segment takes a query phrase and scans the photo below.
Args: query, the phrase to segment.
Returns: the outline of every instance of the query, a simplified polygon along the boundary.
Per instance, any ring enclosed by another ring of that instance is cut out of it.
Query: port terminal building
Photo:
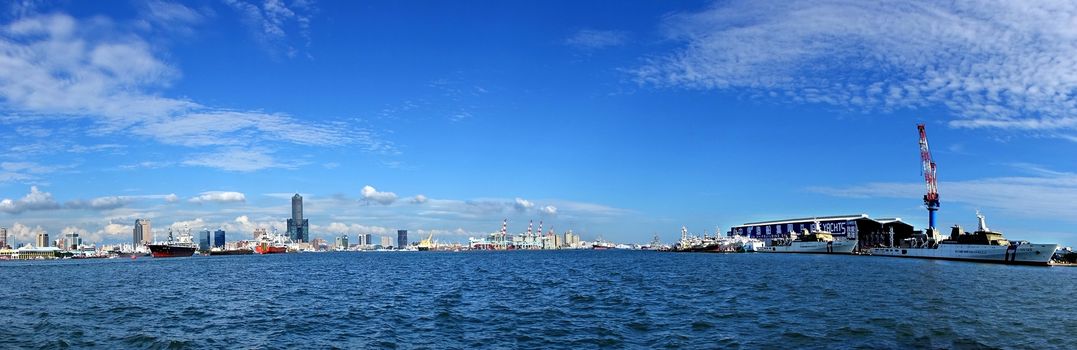
[[[890,218],[872,219],[866,214],[852,215],[824,216],[767,221],[753,222],[731,227],[728,236],[738,235],[768,241],[772,239],[785,238],[791,233],[800,233],[805,229],[810,231],[815,221],[819,221],[822,230],[830,232],[834,237],[843,237],[847,239],[854,237],[858,240],[858,246],[863,249],[874,247],[887,247],[892,246],[904,239],[913,237],[919,231],[914,231],[912,225],[904,222],[899,218]]]

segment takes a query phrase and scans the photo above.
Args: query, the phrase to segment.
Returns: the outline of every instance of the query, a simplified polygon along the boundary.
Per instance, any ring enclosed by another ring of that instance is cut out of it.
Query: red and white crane
[[[940,205],[939,197],[937,189],[936,165],[930,152],[924,124],[918,124],[920,150],[922,163],[922,171],[927,187],[927,192],[924,196],[924,203],[929,212],[929,229],[935,229],[935,213],[938,209]]]

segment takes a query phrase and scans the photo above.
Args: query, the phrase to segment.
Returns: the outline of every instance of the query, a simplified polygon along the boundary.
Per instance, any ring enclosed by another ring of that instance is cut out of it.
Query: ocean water
[[[470,349],[475,348],[578,349],[601,348],[1025,348],[1030,349],[1077,348],[1077,268],[1014,266],[857,256],[757,254],[683,254],[636,251],[521,251],[517,252],[393,252],[305,254],[23,262],[0,262],[0,347],[9,348],[403,348]]]

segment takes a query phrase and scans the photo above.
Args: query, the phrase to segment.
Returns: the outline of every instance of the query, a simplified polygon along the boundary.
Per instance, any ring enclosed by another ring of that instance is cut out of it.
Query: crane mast
[[[932,158],[929,148],[924,124],[918,124],[919,140],[922,164],[922,171],[927,187],[927,191],[924,197],[924,203],[929,212],[929,229],[933,230],[935,227],[935,213],[938,209],[940,205],[939,196],[937,190],[936,165]]]

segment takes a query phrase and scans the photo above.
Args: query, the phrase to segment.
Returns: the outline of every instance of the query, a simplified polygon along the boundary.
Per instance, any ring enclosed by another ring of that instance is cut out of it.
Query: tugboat
[[[764,246],[756,249],[758,252],[781,253],[819,253],[852,254],[857,245],[857,239],[835,240],[831,232],[823,231],[818,220],[816,220],[810,232],[804,228],[803,235],[798,235],[791,232],[789,238],[772,240]]]
[[[165,243],[156,243],[147,245],[151,253],[154,258],[181,257],[189,257],[193,255],[197,248],[188,231],[178,237],[175,241],[171,230],[169,228],[168,239]]]
[[[278,235],[274,229],[273,233],[260,236],[260,240],[255,247],[255,252],[259,254],[278,254],[287,252],[287,244],[286,240],[282,235]]]
[[[973,261],[1005,264],[1048,265],[1058,246],[1057,244],[1032,244],[1026,241],[1009,241],[999,232],[991,231],[986,225],[984,215],[977,211],[979,228],[973,233],[963,232],[961,227],[957,225],[953,226],[949,237],[939,242],[936,231],[930,227],[927,234],[904,240],[898,247],[872,248],[871,255],[931,259]]]

